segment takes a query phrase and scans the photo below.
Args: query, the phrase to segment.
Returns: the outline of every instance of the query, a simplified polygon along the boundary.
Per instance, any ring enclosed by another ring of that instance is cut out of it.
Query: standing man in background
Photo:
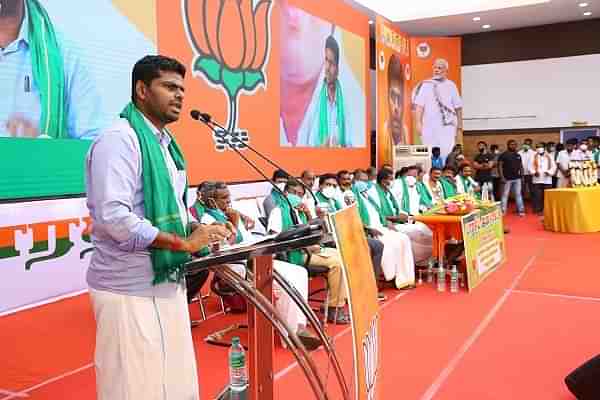
[[[533,211],[538,215],[543,215],[544,205],[544,192],[552,187],[552,178],[556,171],[556,166],[552,157],[546,151],[544,143],[538,143],[536,146],[536,154],[530,161],[529,169],[532,173],[532,180],[533,186],[532,199]]]
[[[463,125],[462,110],[463,104],[455,83],[447,78],[448,70],[448,62],[443,59],[437,59],[433,66],[433,77],[418,84],[414,91],[412,101],[414,106],[416,134],[421,138],[423,144],[440,147],[442,156],[446,157],[451,151],[455,144],[462,135]]]
[[[533,158],[536,153],[533,149],[533,142],[531,138],[525,139],[521,150],[518,152],[521,157],[523,169],[523,183],[522,190],[524,199],[529,199],[532,194],[532,174],[529,168]]]
[[[558,179],[557,188],[565,188],[569,186],[570,182],[570,177],[569,164],[572,160],[575,154],[574,150],[577,145],[578,141],[575,137],[567,140],[566,144],[565,149],[558,152],[557,159],[557,167],[558,171],[557,175]]]
[[[509,195],[512,190],[516,200],[518,216],[525,217],[525,211],[522,193],[523,162],[520,155],[517,151],[517,143],[514,139],[507,142],[507,150],[499,157],[498,168],[501,181],[503,185],[502,200],[502,209],[505,215],[507,210]]]
[[[475,179],[479,185],[479,187],[483,189],[484,184],[492,185],[492,189],[490,193],[492,197],[494,196],[493,185],[493,179],[492,172],[495,166],[494,156],[488,152],[487,147],[487,143],[483,141],[479,141],[478,146],[479,154],[475,157],[473,165],[474,169],[476,170]]]
[[[132,100],[121,112],[121,119],[102,133],[90,148],[86,162],[86,185],[87,203],[93,223],[92,236],[94,247],[87,276],[96,323],[96,348],[95,355],[97,398],[101,400],[130,400],[199,399],[196,364],[184,278],[185,264],[193,253],[213,242],[218,242],[231,236],[233,232],[224,225],[204,226],[190,223],[187,204],[187,182],[184,158],[167,125],[178,120],[183,104],[185,67],[176,60],[161,56],[145,56],[134,65],[132,76]]]

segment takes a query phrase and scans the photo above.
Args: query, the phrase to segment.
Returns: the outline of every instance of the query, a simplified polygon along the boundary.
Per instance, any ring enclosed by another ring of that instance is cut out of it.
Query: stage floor
[[[573,235],[545,232],[538,217],[521,218],[509,216],[506,221],[512,232],[506,236],[508,261],[471,293],[437,293],[433,287],[423,286],[411,291],[387,290],[388,299],[382,306],[382,355],[380,389],[380,399],[573,399],[563,384],[564,375],[600,351],[597,339],[600,322],[600,273],[597,264],[600,257],[600,234]],[[94,323],[88,295],[82,295],[0,319],[0,400],[16,399],[95,400],[95,383],[93,363]],[[205,345],[203,338],[209,333],[241,318],[217,313],[193,330],[200,375],[201,399],[208,400],[225,384],[227,379],[226,348]],[[288,351],[276,347],[276,398],[305,400],[312,398],[305,379]],[[351,330],[347,327],[331,329],[347,375],[351,378]],[[323,351],[314,353],[320,365],[324,366]],[[332,370],[328,379],[330,387],[336,386]],[[197,306],[192,306],[193,318],[199,315]],[[208,304],[209,310],[216,311],[216,302]]]

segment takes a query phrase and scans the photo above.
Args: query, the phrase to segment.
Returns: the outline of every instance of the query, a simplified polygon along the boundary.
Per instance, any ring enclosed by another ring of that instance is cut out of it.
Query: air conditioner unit
[[[395,170],[414,165],[420,165],[426,173],[431,167],[431,150],[429,146],[425,145],[398,145],[395,147],[394,168]]]

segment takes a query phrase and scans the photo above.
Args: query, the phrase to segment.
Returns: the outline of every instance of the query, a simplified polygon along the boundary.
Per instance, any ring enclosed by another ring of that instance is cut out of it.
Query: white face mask
[[[286,184],[284,183],[276,183],[276,186],[282,191],[284,191]]]
[[[543,148],[537,148],[537,153],[541,155],[545,153],[545,149]]]
[[[329,199],[333,198],[335,196],[336,192],[335,188],[330,186],[326,186],[321,192],[323,195],[324,196]]]
[[[582,144],[581,146],[580,144],[580,150],[585,152],[586,150],[587,152],[588,146],[586,144]]]
[[[417,181],[416,177],[410,175],[406,177],[406,181],[408,186],[412,187],[416,185]]]

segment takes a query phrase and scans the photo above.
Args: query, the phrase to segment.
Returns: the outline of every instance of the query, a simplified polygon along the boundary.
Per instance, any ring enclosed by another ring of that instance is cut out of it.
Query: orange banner
[[[410,104],[411,74],[410,38],[382,17],[377,17],[376,24],[377,115],[377,164],[380,168],[384,164],[393,164],[395,146],[414,143],[410,128],[411,121]]]
[[[442,118],[438,112],[439,105],[435,98],[435,90],[440,94],[442,103],[451,110],[449,119],[452,119],[452,112],[456,112],[457,105],[456,96],[460,97],[461,83],[461,37],[413,37],[410,39],[411,45],[411,55],[412,77],[411,84],[412,100],[412,131],[415,144],[424,144],[441,147],[442,155],[446,156],[452,146],[457,142],[462,144],[462,131],[457,129],[460,121],[453,125],[448,124],[438,130],[434,128],[428,129],[427,119],[436,120],[433,124],[442,125]],[[432,82],[434,63],[440,59],[445,60],[448,66],[447,73],[447,83],[438,89],[428,90],[432,85],[426,84]],[[425,97],[426,109],[421,121],[425,126],[419,132],[419,125],[415,113],[416,109],[415,102],[418,93],[425,94],[431,90],[431,95]],[[458,92],[455,96],[451,85],[454,85]]]
[[[372,266],[371,259],[363,225],[358,212],[356,205],[337,212],[329,217],[334,228],[334,237],[341,256],[348,292],[348,300],[352,324],[352,328],[354,352],[354,375],[355,400],[375,400],[379,398],[379,390],[378,385],[381,354],[381,339],[379,321],[379,307],[377,301],[377,286]]]
[[[355,44],[358,37],[363,48],[345,49],[343,39],[340,46],[341,54],[355,60],[363,60],[362,65],[352,64],[363,88],[368,87],[368,17],[339,0],[318,3],[294,0],[268,1],[181,0],[181,7],[174,7],[171,1],[157,0],[157,33],[159,53],[177,58],[189,69],[185,79],[186,96],[181,120],[173,125],[172,129],[187,158],[190,184],[195,185],[206,179],[236,182],[262,179],[207,128],[189,117],[190,110],[195,108],[210,114],[214,120],[223,124],[234,136],[228,137],[234,144],[246,142],[273,159],[293,174],[298,174],[307,167],[318,173],[368,166],[369,161],[369,148],[366,143],[368,128],[368,107],[365,95],[363,104],[353,104],[349,109],[365,107],[365,124],[354,128],[357,132],[346,132],[363,138],[364,147],[342,148],[296,148],[282,146],[280,142],[282,91],[281,65],[283,54],[282,33],[289,31],[288,8],[297,8],[328,23],[338,37],[351,34]],[[311,37],[311,26],[293,26],[295,33],[307,40]],[[319,51],[320,62],[325,65],[325,48]],[[272,168],[262,163],[258,163],[270,176]],[[250,151],[242,150],[250,156]]]

